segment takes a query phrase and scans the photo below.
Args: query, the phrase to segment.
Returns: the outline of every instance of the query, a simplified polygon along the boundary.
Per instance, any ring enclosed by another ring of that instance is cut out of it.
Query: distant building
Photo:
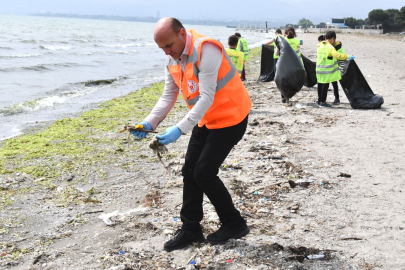
[[[345,25],[345,23],[344,18],[331,18],[331,23],[329,25],[330,28],[347,28],[349,27]]]

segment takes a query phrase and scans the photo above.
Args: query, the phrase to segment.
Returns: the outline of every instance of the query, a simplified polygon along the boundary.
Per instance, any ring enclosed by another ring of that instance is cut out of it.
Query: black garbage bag
[[[308,87],[311,87],[317,84],[316,71],[316,62],[314,62],[307,58],[301,53],[302,58],[303,60],[304,66],[307,76],[304,85]]]
[[[276,68],[275,81],[278,88],[283,96],[288,99],[294,96],[298,92],[300,91],[305,82],[307,76],[302,62],[285,38],[278,36],[276,40],[276,44],[280,51],[280,56]]]
[[[353,109],[376,109],[381,108],[381,105],[385,102],[382,96],[374,94],[356,63],[353,59],[350,61],[339,61],[339,67],[341,72],[342,78],[340,81],[341,86]]]
[[[274,46],[272,45],[264,45],[263,47],[262,45],[261,62],[261,66],[260,75],[258,79],[260,81],[264,82],[268,82],[273,80],[275,75],[274,64]]]

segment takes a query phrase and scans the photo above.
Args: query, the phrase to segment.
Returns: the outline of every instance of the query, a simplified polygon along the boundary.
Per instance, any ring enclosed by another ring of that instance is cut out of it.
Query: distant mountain
[[[148,17],[128,16],[118,16],[96,15],[83,15],[66,13],[40,13],[32,14],[33,16],[54,17],[76,18],[105,20],[128,21],[151,22],[155,23],[158,21],[158,17],[146,16]],[[258,27],[265,27],[265,20],[260,21],[244,20],[223,20],[215,19],[215,17],[211,17],[211,19],[186,19],[178,18],[183,24],[200,25],[230,26],[236,26],[243,25],[248,28],[250,25]],[[269,28],[275,27],[279,27],[280,25],[284,25],[288,22],[278,22],[273,20],[266,22]]]

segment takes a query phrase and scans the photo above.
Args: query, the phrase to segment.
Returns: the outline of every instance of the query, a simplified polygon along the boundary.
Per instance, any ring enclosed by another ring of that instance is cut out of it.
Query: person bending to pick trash
[[[338,60],[347,60],[345,59],[353,60],[355,57],[352,55],[342,54],[336,51],[335,47],[336,41],[336,33],[333,31],[328,31],[325,35],[325,40],[318,44],[317,53],[316,74],[318,85],[318,103],[320,107],[331,107],[331,105],[326,102],[327,94],[329,86],[329,83],[341,80],[341,75],[338,64]]]
[[[154,39],[157,44],[167,55],[165,85],[163,93],[149,115],[141,123],[145,130],[154,130],[170,111],[174,107],[180,89],[184,99],[190,110],[177,124],[166,129],[165,133],[157,136],[159,142],[165,145],[175,142],[181,136],[192,131],[182,170],[183,182],[183,202],[180,214],[182,226],[175,234],[173,238],[164,244],[164,250],[169,251],[183,248],[194,242],[201,242],[205,241],[200,224],[203,217],[203,195],[205,194],[214,206],[222,225],[217,231],[207,236],[207,240],[212,244],[221,244],[230,239],[238,239],[248,234],[250,230],[240,213],[235,207],[231,197],[226,187],[217,175],[221,165],[231,150],[242,138],[246,130],[248,119],[248,115],[252,105],[249,95],[236,70],[220,42],[214,39],[202,35],[193,30],[186,31],[181,22],[174,18],[163,18],[157,22],[154,32]],[[133,135],[142,138],[146,136],[145,132],[133,131]]]

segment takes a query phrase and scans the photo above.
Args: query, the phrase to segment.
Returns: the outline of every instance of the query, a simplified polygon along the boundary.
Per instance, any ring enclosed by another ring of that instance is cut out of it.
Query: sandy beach
[[[180,171],[189,138],[187,134],[168,146],[168,154],[161,159],[167,170],[149,147],[151,136],[144,140],[133,140],[128,146],[127,133],[117,132],[126,124],[142,120],[149,112],[162,91],[161,83],[102,105],[100,109],[85,113],[77,118],[57,121],[49,127],[32,130],[26,135],[4,141],[0,146],[0,269],[279,269],[405,269],[405,159],[404,155],[405,93],[405,43],[397,36],[336,34],[347,54],[352,54],[374,93],[382,95],[385,102],[379,110],[353,110],[340,87],[341,104],[330,108],[317,108],[317,89],[305,87],[291,99],[292,107],[283,106],[275,82],[258,82],[260,67],[260,48],[253,50],[247,65],[247,87],[253,102],[247,133],[225,161],[219,175],[230,191],[236,205],[252,230],[246,237],[215,247],[207,243],[168,253],[163,250],[163,245],[181,225],[179,214],[182,200],[182,179]],[[209,200],[205,197],[203,226],[205,235],[217,230],[219,221]],[[307,58],[316,61],[317,34],[299,34],[304,43],[300,50]],[[160,133],[180,120],[188,109],[180,98],[175,108],[158,129]],[[332,102],[334,97],[330,90],[327,101]]]

